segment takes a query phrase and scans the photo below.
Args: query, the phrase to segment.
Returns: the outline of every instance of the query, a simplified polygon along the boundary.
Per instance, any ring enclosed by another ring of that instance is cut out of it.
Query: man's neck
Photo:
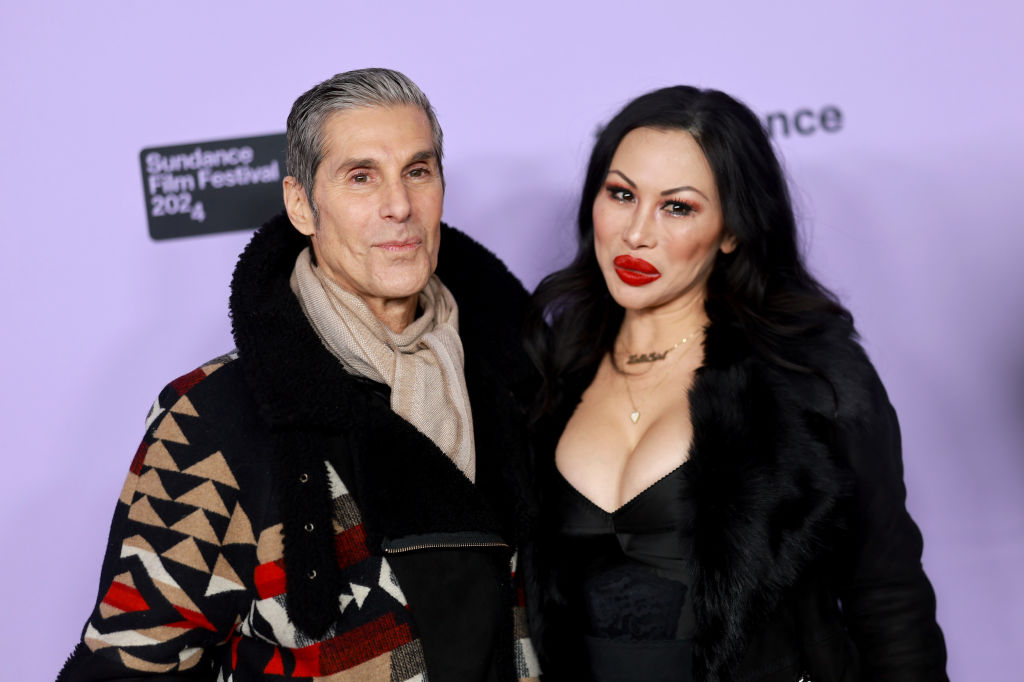
[[[419,294],[401,299],[364,299],[367,306],[378,320],[386,326],[393,332],[400,333],[415,320],[418,304]]]

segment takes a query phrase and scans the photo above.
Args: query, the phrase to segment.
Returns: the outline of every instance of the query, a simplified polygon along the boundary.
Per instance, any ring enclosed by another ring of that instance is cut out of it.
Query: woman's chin
[[[654,291],[623,285],[619,287],[614,287],[610,289],[610,293],[613,299],[618,305],[627,310],[635,311],[639,311],[661,307],[667,302]]]

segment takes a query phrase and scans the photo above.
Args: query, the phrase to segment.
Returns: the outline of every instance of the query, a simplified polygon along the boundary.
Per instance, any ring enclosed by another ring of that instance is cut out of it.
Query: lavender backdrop
[[[6,213],[0,238],[0,352],[5,389],[0,396],[4,467],[0,491],[0,539],[5,617],[0,620],[3,680],[51,680],[77,639],[93,602],[109,517],[143,428],[145,413],[163,383],[232,347],[225,310],[229,272],[248,235],[242,232],[164,242],[149,240],[137,154],[144,147],[283,131],[288,106],[301,91],[334,72],[369,65],[388,65],[409,73],[432,98],[446,131],[448,186],[445,218],[491,246],[530,287],[567,255],[574,197],[594,128],[627,99],[653,87],[682,82],[725,89],[764,114],[836,106],[843,114],[841,130],[777,138],[799,198],[813,267],[851,307],[903,422],[909,504],[926,535],[925,563],[939,594],[939,618],[948,638],[951,677],[958,680],[1019,680],[1024,666],[1024,500],[1024,275],[1018,265],[1024,246],[1018,186],[1024,179],[1020,120],[1024,13],[1019,3],[984,0],[940,6],[931,1],[845,3],[517,2],[471,11],[456,3],[218,2],[132,3],[104,1],[20,3],[5,7],[0,28],[0,70],[3,80],[0,188]]]

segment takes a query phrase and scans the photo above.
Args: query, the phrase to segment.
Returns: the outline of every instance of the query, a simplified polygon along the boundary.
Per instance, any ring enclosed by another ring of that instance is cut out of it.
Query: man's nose
[[[383,194],[381,202],[381,217],[387,220],[401,223],[406,221],[410,217],[412,208],[407,187],[401,180],[396,180],[387,183],[383,190]]]

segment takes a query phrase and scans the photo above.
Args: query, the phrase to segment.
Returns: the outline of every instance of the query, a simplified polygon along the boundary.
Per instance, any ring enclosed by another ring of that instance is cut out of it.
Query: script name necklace
[[[629,374],[621,371],[631,407],[630,420],[634,425],[638,423],[641,415],[641,410],[637,407],[629,382]],[[673,370],[687,353],[684,351],[678,355],[674,362],[666,369],[664,374],[660,380],[649,389],[647,389],[647,393],[652,393],[658,389],[666,380],[671,375]],[[688,340],[684,338],[679,344],[665,352],[662,357],[656,359],[663,359],[666,354]],[[651,362],[651,360],[647,360],[644,362]],[[693,337],[692,334],[688,339]]]
[[[669,353],[676,349],[681,345],[688,343],[695,335],[693,332],[671,347],[661,352],[656,351],[652,351],[648,353],[633,353],[628,351],[622,351],[628,354],[626,362],[627,365],[656,362],[663,360],[667,357]]]

